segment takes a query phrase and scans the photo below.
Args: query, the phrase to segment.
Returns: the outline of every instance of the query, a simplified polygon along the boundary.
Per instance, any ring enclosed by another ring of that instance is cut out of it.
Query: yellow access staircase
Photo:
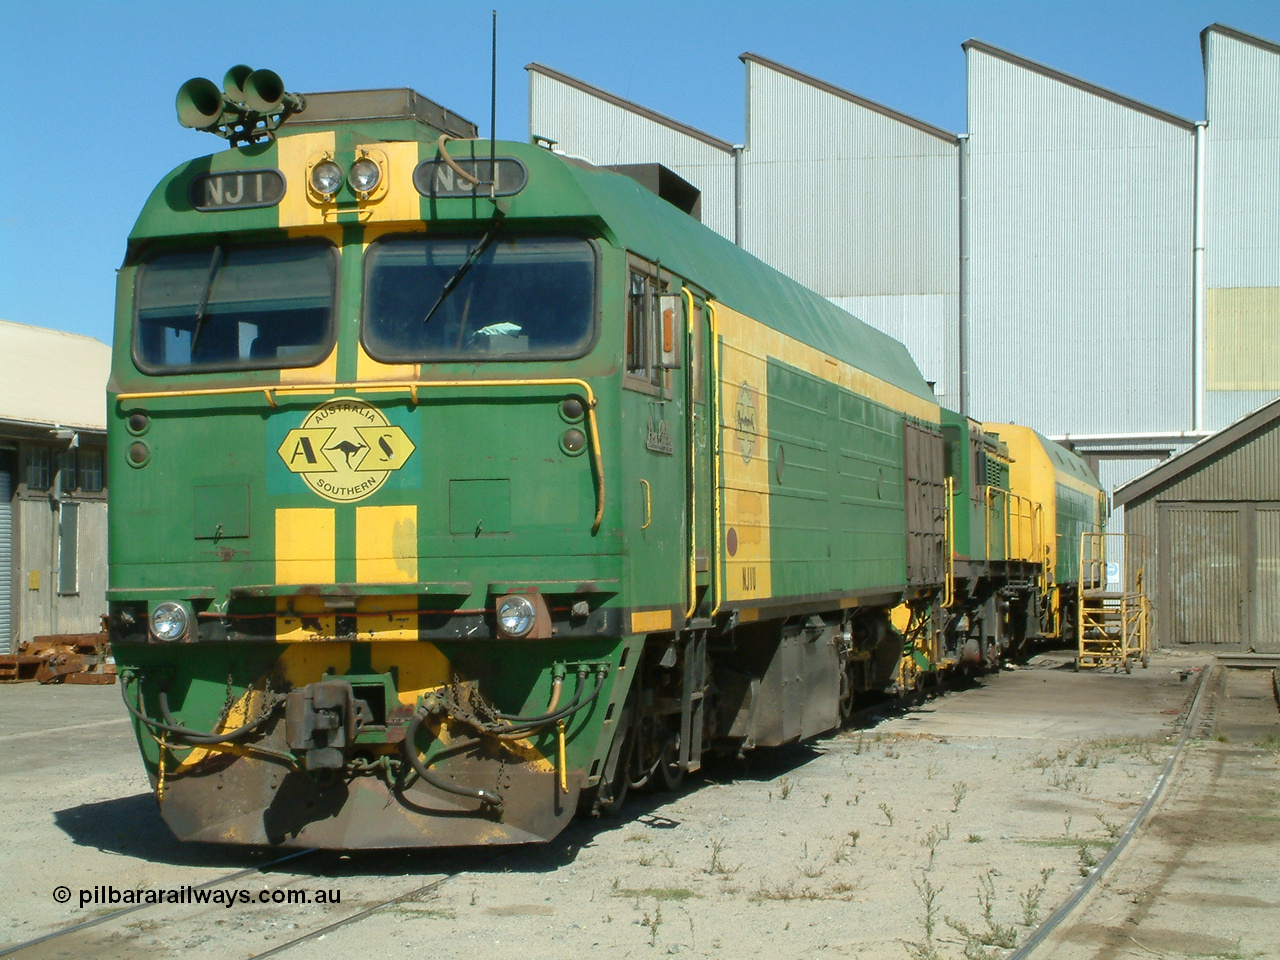
[[[1136,535],[1085,532],[1081,538],[1078,592],[1078,653],[1074,667],[1110,667],[1130,673],[1135,660],[1146,668],[1149,661],[1149,603],[1144,591],[1144,568],[1140,565],[1145,557],[1144,538]],[[1113,557],[1123,556],[1129,564],[1139,564],[1132,577],[1125,575],[1114,590],[1108,582],[1107,567],[1109,554]]]

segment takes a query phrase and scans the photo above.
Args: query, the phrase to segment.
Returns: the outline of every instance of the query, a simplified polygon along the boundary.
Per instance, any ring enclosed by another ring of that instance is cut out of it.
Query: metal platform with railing
[[[1078,651],[1075,667],[1111,668],[1131,672],[1134,661],[1147,668],[1150,655],[1149,619],[1150,607],[1144,588],[1144,568],[1140,564],[1131,576],[1123,574],[1113,589],[1108,577],[1108,557],[1138,558],[1139,565],[1145,556],[1143,538],[1137,535],[1085,532],[1081,537],[1078,592]]]

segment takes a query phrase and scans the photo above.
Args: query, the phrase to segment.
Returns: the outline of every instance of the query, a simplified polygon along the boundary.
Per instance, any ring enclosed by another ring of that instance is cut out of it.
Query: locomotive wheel
[[[851,665],[847,665],[841,670],[839,684],[838,706],[840,720],[842,725],[848,722],[854,713],[855,696],[853,679],[850,674]]]
[[[632,760],[635,749],[635,715],[636,687],[633,685],[620,712],[618,728],[606,760],[598,790],[596,809],[600,816],[609,817],[615,816],[625,803],[630,789]]]
[[[680,788],[683,782],[685,772],[679,761],[680,743],[678,734],[672,734],[665,743],[657,764],[657,775],[660,787],[666,791],[674,791]]]

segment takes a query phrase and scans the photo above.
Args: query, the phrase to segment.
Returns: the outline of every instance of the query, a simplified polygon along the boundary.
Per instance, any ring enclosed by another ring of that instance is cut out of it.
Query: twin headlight
[[[188,632],[190,620],[186,608],[181,604],[173,602],[162,602],[153,608],[150,619],[151,634],[159,641],[170,642],[183,639]]]
[[[366,198],[376,190],[381,182],[382,170],[376,161],[367,156],[362,156],[352,164],[345,177],[346,181],[360,199]],[[317,194],[326,199],[331,199],[341,188],[344,179],[341,167],[331,159],[325,159],[312,166],[309,177],[310,188]]]

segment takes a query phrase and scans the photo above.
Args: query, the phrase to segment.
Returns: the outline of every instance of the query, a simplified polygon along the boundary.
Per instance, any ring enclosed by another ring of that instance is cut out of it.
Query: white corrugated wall
[[[4,454],[0,453],[0,654],[13,653],[12,632],[12,608],[11,604],[13,559],[12,540],[11,475],[3,462]]]
[[[661,163],[702,191],[701,220],[729,240],[734,240],[734,160],[731,148],[715,146],[602,96],[594,95],[530,67],[530,135],[557,140],[556,149],[598,165]]]
[[[1193,264],[1194,128],[1190,122],[1158,116],[968,45],[969,166],[969,338],[971,413],[978,418],[1024,422],[1049,435],[1172,431],[1192,428],[1193,318],[1191,290]]]
[[[926,378],[935,382],[942,403],[958,406],[959,257],[958,252],[958,140],[944,131],[929,132],[920,125],[756,60],[746,58],[749,139],[742,163],[742,245],[752,253],[907,345]]]
[[[1280,393],[1280,52],[1275,45],[1211,26],[1204,34],[1207,130],[1206,197],[1207,215],[1206,428],[1219,429]]]

